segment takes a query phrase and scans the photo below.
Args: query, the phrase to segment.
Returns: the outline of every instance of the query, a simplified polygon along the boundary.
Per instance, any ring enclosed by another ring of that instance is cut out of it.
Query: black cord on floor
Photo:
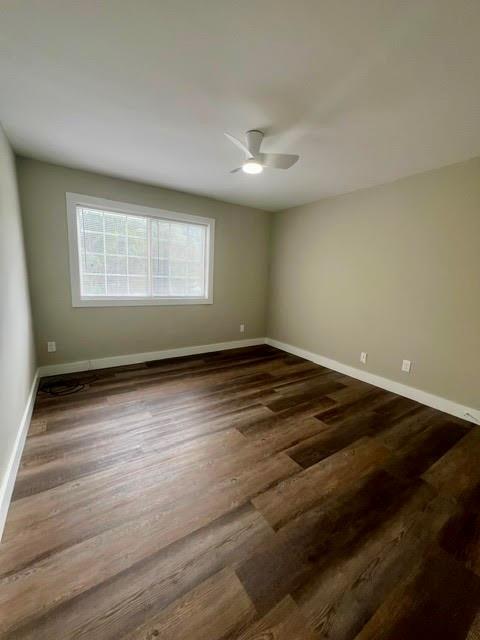
[[[48,379],[42,382],[40,386],[40,391],[52,396],[65,396],[80,392],[86,388],[85,384],[74,378],[62,379],[56,378],[58,379]]]

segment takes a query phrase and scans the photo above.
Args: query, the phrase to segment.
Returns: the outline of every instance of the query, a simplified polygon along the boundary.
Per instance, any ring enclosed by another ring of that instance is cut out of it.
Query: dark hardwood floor
[[[397,640],[480,639],[480,429],[468,423],[266,346],[78,374],[86,388],[73,396],[53,397],[39,392],[0,552],[0,638],[27,640],[229,640]]]

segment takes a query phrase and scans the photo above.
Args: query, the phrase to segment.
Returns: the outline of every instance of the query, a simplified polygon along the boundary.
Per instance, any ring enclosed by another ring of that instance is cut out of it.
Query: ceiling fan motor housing
[[[246,132],[246,138],[247,146],[250,152],[252,157],[256,157],[259,153],[262,140],[264,136],[263,132],[256,130],[250,130]]]

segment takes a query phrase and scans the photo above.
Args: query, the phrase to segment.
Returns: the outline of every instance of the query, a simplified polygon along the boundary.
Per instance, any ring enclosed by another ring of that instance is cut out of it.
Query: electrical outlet
[[[367,360],[367,352],[361,352],[360,357],[360,362],[363,362],[361,363],[366,364]]]
[[[47,344],[47,348],[48,352],[55,352],[56,350],[56,342],[54,341],[48,341]]]
[[[240,325],[240,333],[244,333],[245,331],[245,324],[243,323],[241,324]]]
[[[403,360],[401,370],[404,372],[410,373],[411,369],[412,362],[409,360]]]

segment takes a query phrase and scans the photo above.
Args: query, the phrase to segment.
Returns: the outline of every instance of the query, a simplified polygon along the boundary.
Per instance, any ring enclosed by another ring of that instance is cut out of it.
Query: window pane
[[[204,269],[203,263],[195,262],[189,262],[188,265],[188,275],[194,277],[199,278],[203,277],[203,273]]]
[[[126,235],[126,220],[127,216],[125,215],[109,213],[104,213],[105,227],[105,232],[108,233],[118,235]]]
[[[169,263],[167,259],[162,259],[152,258],[152,271],[154,276],[168,276],[169,272]]]
[[[112,296],[128,296],[128,291],[127,276],[113,276],[107,275],[107,295]]]
[[[201,297],[204,295],[203,285],[200,279],[196,278],[189,278],[187,281],[187,290],[186,294],[190,296]]]
[[[187,257],[187,248],[185,244],[175,240],[171,243],[170,250],[170,258],[173,260],[185,260]]]
[[[205,276],[205,253],[207,234],[207,226],[172,220],[125,214],[77,206],[77,223],[80,266],[81,296],[97,297],[203,297],[206,291]]]
[[[110,254],[126,255],[126,236],[118,236],[106,235],[105,238],[106,251]]]
[[[188,260],[199,261],[203,259],[203,240],[192,239],[187,246],[186,256]]]
[[[167,221],[157,220],[153,220],[152,225],[153,237],[162,240],[168,240],[170,233],[170,223]]]
[[[103,239],[103,234],[98,233],[86,232],[85,237],[85,251],[88,252],[99,253],[103,253],[104,248]]]
[[[174,277],[182,276],[186,276],[187,274],[187,263],[185,262],[172,261],[170,265],[170,274]]]
[[[153,254],[155,257],[164,258],[168,258],[169,252],[169,246],[168,241],[161,240],[157,242],[154,242],[153,246],[154,248]]]
[[[83,227],[85,231],[99,232],[103,232],[103,216],[102,212],[85,209],[83,217]]]
[[[82,279],[82,291],[83,295],[89,296],[93,296],[106,295],[105,284],[105,280],[104,276],[86,275]]]
[[[146,238],[147,224],[147,218],[142,218],[138,217],[128,216],[127,231],[129,236],[136,236]]]
[[[129,276],[128,280],[129,284],[129,289],[130,295],[139,296],[148,296],[148,281],[146,276]]]
[[[129,257],[128,262],[128,273],[131,275],[147,275],[147,258]]]
[[[177,241],[182,241],[187,238],[188,230],[188,225],[184,223],[178,222],[170,222],[170,232],[172,240]]]
[[[170,282],[171,296],[181,296],[185,295],[186,291],[186,283],[185,279],[172,278]]]
[[[153,295],[158,296],[169,296],[169,286],[168,279],[163,277],[154,277],[153,280],[152,287]]]
[[[145,256],[146,258],[147,252],[147,241],[141,238],[128,236],[128,252],[129,256]]]
[[[127,260],[126,256],[108,255],[106,257],[106,268],[107,274],[114,275],[127,275]]]
[[[83,265],[84,273],[97,274],[103,274],[105,270],[104,257],[103,255],[93,254],[86,254],[83,259]]]

